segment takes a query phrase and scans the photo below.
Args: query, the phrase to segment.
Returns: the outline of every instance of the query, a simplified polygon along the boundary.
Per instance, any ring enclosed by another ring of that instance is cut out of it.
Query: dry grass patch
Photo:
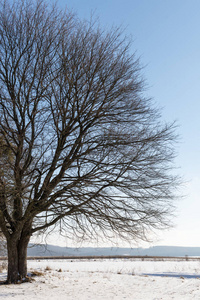
[[[46,266],[45,271],[51,271],[52,269],[48,266]]]
[[[44,273],[39,271],[38,271],[34,270],[36,271],[31,271],[31,277],[33,277],[38,276],[36,277],[44,276]]]

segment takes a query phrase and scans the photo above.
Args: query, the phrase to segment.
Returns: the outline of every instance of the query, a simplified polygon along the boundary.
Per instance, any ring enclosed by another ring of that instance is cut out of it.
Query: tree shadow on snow
[[[145,273],[141,274],[144,276],[148,276],[163,277],[168,277],[186,279],[200,279],[200,274],[184,274],[178,273],[168,272],[164,272],[162,273]]]

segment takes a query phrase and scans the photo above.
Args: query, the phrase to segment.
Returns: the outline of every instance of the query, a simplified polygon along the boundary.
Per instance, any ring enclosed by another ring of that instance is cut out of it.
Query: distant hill
[[[93,247],[78,248],[62,247],[50,245],[29,245],[28,252],[28,256],[38,256],[36,257],[43,256],[106,256],[125,255],[123,256],[129,255],[138,256],[136,255],[147,256],[200,256],[200,247],[187,247],[165,246],[158,246],[147,248],[120,248],[116,247],[110,248],[91,248]]]
[[[200,256],[200,247],[188,247],[166,246],[158,246],[147,248],[132,248],[110,247],[106,247],[102,248],[98,247],[94,248],[92,247],[78,248],[62,247],[51,245],[36,245],[30,244],[28,250],[28,256],[34,256],[38,257],[45,256],[115,256],[120,255],[124,256],[128,255],[139,256],[137,255],[146,256],[172,256],[170,257],[177,256],[177,257],[184,256]],[[0,256],[5,256],[5,251],[1,251],[0,247]]]

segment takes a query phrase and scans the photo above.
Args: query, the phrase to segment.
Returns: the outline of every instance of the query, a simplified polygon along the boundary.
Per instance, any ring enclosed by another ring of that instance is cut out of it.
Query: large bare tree
[[[0,228],[7,240],[8,260],[8,283],[14,283],[27,275],[27,248],[30,238],[33,234],[54,226],[59,222],[62,229],[68,234],[85,235],[109,234],[114,232],[124,238],[145,239],[149,230],[167,226],[174,196],[175,179],[171,170],[174,153],[174,124],[164,125],[160,120],[159,112],[152,105],[151,100],[144,98],[144,84],[140,74],[140,66],[135,56],[130,54],[130,46],[119,30],[103,31],[95,24],[80,21],[76,16],[67,12],[62,13],[58,8],[49,6],[43,1],[18,1],[11,4],[1,0],[0,17],[0,134],[3,147],[10,155],[4,155],[2,149],[0,157],[1,168],[5,171],[0,172]]]

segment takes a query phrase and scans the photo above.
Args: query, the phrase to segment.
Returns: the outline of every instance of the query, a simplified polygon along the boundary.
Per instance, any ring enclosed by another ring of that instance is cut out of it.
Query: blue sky
[[[175,163],[180,167],[179,172],[183,177],[186,182],[185,186],[182,191],[185,195],[184,199],[180,200],[177,204],[177,217],[173,219],[176,227],[168,232],[163,232],[158,235],[158,239],[151,245],[169,245],[192,246],[200,246],[200,150],[200,40],[200,0],[100,0],[58,0],[57,2],[59,7],[67,7],[77,13],[80,18],[90,19],[91,13],[98,17],[101,25],[108,29],[112,26],[121,26],[126,29],[124,34],[131,35],[133,40],[132,49],[141,59],[141,63],[144,67],[143,73],[148,85],[147,96],[151,96],[158,106],[162,107],[163,120],[169,121],[176,120],[179,126],[177,131],[180,136],[180,142],[178,148],[178,155]]]

